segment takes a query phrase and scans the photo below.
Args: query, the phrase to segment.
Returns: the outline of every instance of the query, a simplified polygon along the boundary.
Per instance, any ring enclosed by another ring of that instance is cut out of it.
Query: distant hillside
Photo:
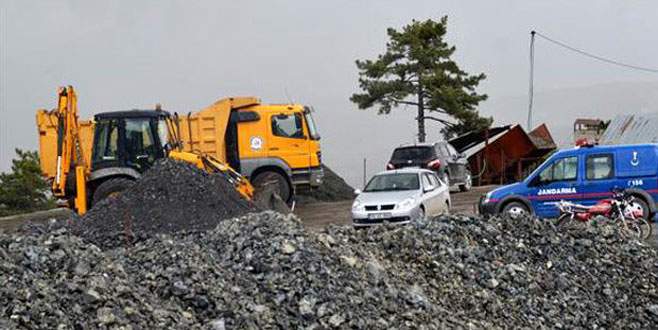
[[[612,119],[616,114],[658,112],[658,82],[617,82],[589,86],[558,89],[535,92],[533,115],[533,124],[537,125],[543,122],[547,123],[558,145],[567,145],[571,143],[572,137],[573,123],[576,118],[590,118]],[[492,96],[482,107],[483,113],[494,116],[496,123],[503,124],[517,122],[525,126],[527,119],[528,95],[510,97],[498,97]]]

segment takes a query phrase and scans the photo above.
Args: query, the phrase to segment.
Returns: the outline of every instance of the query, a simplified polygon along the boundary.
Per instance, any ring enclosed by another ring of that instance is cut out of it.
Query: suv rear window
[[[411,160],[409,159],[418,160],[416,159],[425,160],[430,159],[435,157],[432,147],[405,147],[403,148],[399,148],[394,151],[392,156],[392,160]]]

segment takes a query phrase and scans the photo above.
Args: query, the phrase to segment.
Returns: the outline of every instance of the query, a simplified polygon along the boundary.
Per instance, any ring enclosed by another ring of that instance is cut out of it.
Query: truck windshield
[[[395,191],[412,190],[419,190],[419,179],[417,174],[413,173],[401,173],[399,174],[386,174],[378,175],[372,178],[363,191],[366,192]]]
[[[305,107],[304,114],[305,119],[309,133],[311,139],[315,140],[319,140],[320,139],[320,135],[319,134],[311,112],[312,112],[310,108],[309,107]]]

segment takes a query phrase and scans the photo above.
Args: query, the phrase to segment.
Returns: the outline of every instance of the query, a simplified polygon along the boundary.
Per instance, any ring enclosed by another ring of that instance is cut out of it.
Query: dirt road
[[[305,226],[312,230],[320,230],[330,224],[351,224],[351,216],[350,212],[352,201],[344,201],[329,203],[318,203],[305,205],[301,205],[295,209],[295,213],[303,220]],[[463,193],[459,192],[451,192],[451,202],[452,200],[451,212],[472,214],[475,213],[475,206],[480,196],[493,188],[493,186],[484,186],[482,187],[474,187],[471,191]]]

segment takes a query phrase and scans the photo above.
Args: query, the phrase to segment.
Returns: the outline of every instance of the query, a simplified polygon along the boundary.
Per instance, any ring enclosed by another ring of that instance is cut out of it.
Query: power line
[[[635,65],[628,64],[596,55],[574,47],[567,44],[563,42],[558,41],[540,33],[541,32],[531,31],[532,36],[536,35],[554,44],[579,54],[607,63],[631,69],[648,72],[654,73],[658,73],[658,69],[654,68],[643,67]]]
[[[529,59],[530,63],[529,91],[529,104],[528,108],[527,129],[529,132],[532,128],[532,112],[534,93],[534,48],[535,36],[536,32],[532,30],[531,34]]]
[[[527,126],[528,130],[532,129],[532,112],[534,96],[534,62],[535,52],[534,48],[535,40],[535,36],[538,36],[549,42],[566,49],[584,56],[610,64],[630,69],[652,73],[658,73],[658,69],[654,68],[643,67],[635,65],[628,64],[596,55],[574,47],[560,41],[551,38],[538,32],[533,30],[531,31],[530,50],[529,58],[530,62],[529,93],[528,117]]]

